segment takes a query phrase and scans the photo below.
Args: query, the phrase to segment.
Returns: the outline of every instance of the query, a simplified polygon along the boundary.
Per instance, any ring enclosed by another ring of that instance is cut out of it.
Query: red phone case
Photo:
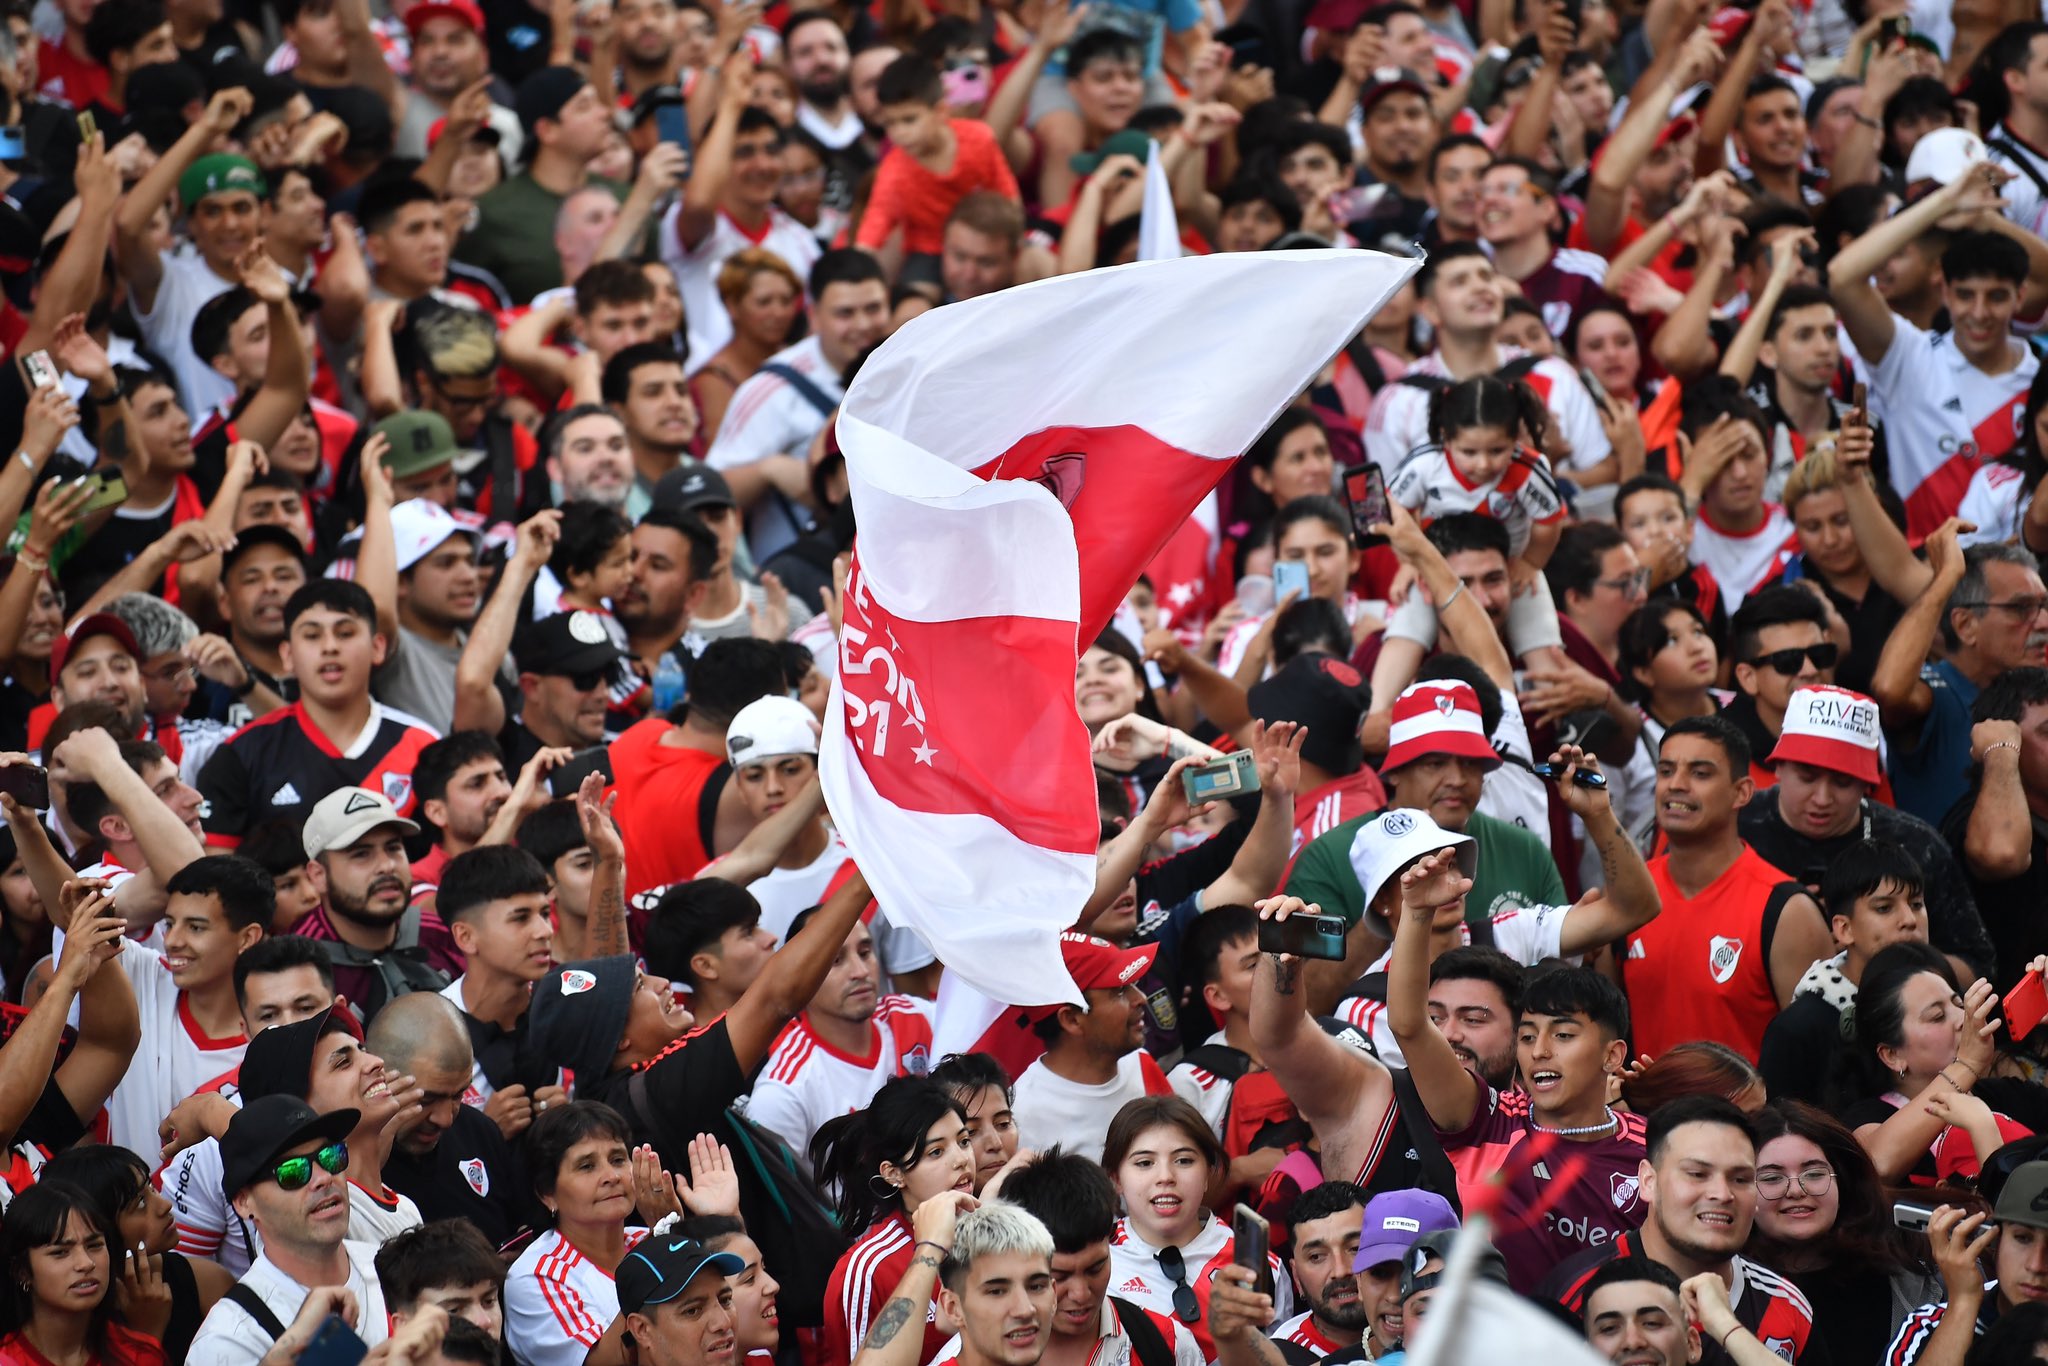
[[[2015,1041],[2025,1038],[2048,1017],[2048,985],[2039,972],[2029,971],[2003,999],[2003,1012],[2010,1035]]]

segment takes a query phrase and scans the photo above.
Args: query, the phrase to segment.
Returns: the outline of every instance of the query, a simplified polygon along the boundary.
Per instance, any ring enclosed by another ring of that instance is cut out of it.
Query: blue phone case
[[[1298,592],[1295,601],[1304,601],[1309,594],[1309,574],[1306,564],[1301,561],[1276,561],[1273,570],[1274,587],[1276,602],[1285,599],[1290,590]]]

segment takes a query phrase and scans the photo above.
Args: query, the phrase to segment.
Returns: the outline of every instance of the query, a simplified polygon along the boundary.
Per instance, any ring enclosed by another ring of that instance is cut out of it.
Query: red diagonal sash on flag
[[[1186,258],[1063,277],[930,311],[900,331],[866,362],[840,410],[839,434],[860,529],[820,767],[834,823],[892,919],[923,934],[947,966],[993,1000],[1030,1005],[1080,999],[1059,958],[1056,932],[1072,924],[1093,886],[1098,824],[1087,735],[1073,707],[1073,674],[1081,647],[1100,631],[1139,573],[1238,456],[1420,264],[1363,251],[1306,251]]]

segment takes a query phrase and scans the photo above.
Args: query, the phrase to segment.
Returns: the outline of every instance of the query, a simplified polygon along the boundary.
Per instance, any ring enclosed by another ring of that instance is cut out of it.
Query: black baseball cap
[[[737,507],[737,503],[728,483],[720,472],[705,464],[692,464],[666,472],[656,483],[651,498],[653,507],[689,512],[707,506]]]
[[[562,611],[533,623],[522,635],[514,650],[519,670],[540,675],[571,676],[614,667],[622,656],[597,614],[586,611]]]
[[[281,1096],[304,1099],[310,1088],[310,1077],[320,1038],[340,1032],[360,1041],[361,1029],[348,1009],[331,1007],[318,1014],[290,1024],[271,1026],[259,1032],[249,1043],[237,1075],[237,1085],[245,1099]]]
[[[733,1253],[712,1251],[696,1240],[662,1233],[650,1233],[625,1257],[616,1270],[617,1296],[620,1312],[638,1312],[650,1305],[666,1303],[681,1295],[692,1280],[709,1268],[722,1276],[738,1275],[745,1270],[745,1261]]]
[[[259,546],[272,546],[287,551],[304,567],[307,563],[306,551],[298,537],[283,527],[270,523],[258,523],[245,528],[235,534],[235,544],[223,553],[222,566],[223,577],[247,551]]]
[[[233,1117],[219,1145],[222,1168],[222,1190],[230,1202],[236,1194],[259,1181],[272,1166],[295,1147],[311,1141],[331,1142],[346,1139],[360,1121],[360,1111],[351,1108],[321,1114],[296,1096],[271,1095],[250,1102]]]
[[[2037,1159],[2018,1165],[2005,1179],[1999,1191],[1993,1210],[1993,1218],[2001,1224],[2017,1224],[2035,1228],[2048,1229],[2048,1160]]]
[[[1369,709],[1370,687],[1348,662],[1326,654],[1299,654],[1275,674],[1251,687],[1246,700],[1253,716],[1269,725],[1278,721],[1293,721],[1308,728],[1301,756],[1335,777],[1356,773],[1364,764],[1364,750],[1358,735],[1359,722]]]
[[[539,120],[556,118],[562,108],[589,82],[583,74],[569,66],[547,66],[535,71],[519,84],[515,97],[515,111],[526,133],[531,136]]]

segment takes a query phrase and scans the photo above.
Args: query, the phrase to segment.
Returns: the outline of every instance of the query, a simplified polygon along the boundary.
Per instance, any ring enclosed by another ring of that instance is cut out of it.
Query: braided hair
[[[1447,447],[1452,436],[1468,429],[1493,427],[1506,431],[1512,440],[1532,445],[1539,445],[1548,421],[1544,403],[1523,381],[1483,373],[1436,392],[1431,398],[1427,431],[1431,442]]]

